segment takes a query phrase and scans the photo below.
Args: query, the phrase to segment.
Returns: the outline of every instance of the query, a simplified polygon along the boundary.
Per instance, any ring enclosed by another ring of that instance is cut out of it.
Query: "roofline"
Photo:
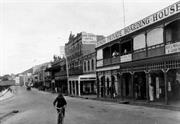
[[[118,39],[127,35],[132,34],[132,33],[140,30],[146,28],[146,27],[154,24],[167,18],[177,14],[180,13],[180,1],[177,2],[167,7],[160,10],[155,13],[151,14],[151,15],[144,18],[139,21],[136,22],[118,31],[117,31],[114,33],[106,37],[98,42],[97,41],[96,48],[96,49],[110,42]],[[168,9],[168,14],[167,12]]]

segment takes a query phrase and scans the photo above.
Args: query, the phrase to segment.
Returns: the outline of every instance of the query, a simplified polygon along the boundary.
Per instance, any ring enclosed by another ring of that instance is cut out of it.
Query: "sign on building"
[[[61,57],[65,56],[65,47],[63,46],[58,47],[60,48],[60,55]]]
[[[91,33],[82,32],[82,44],[96,44],[97,43],[97,39],[96,35],[95,35]]]
[[[180,42],[176,42],[176,43],[166,45],[165,48],[165,53],[168,54],[180,52]]]
[[[104,40],[98,41],[98,42],[96,46],[97,47],[99,47],[107,43],[115,40],[119,38],[127,35],[143,28],[160,21],[169,17],[178,13],[180,13],[180,1],[178,1],[178,2],[167,7],[147,17],[141,20],[126,27],[110,35],[105,38],[106,40],[102,39]]]
[[[127,62],[132,61],[132,54],[126,54],[128,55],[124,55],[120,57],[120,61],[123,62]]]

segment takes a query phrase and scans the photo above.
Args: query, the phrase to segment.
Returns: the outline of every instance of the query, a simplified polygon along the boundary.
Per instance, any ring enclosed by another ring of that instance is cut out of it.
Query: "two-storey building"
[[[52,72],[51,73],[51,88],[53,91],[60,92],[67,94],[68,90],[67,89],[67,79],[66,64],[66,59],[64,58],[56,57],[52,63],[51,61],[51,67],[46,69],[46,71]]]
[[[68,43],[65,44],[65,52],[67,61],[68,69],[68,90],[70,95],[81,95],[81,81],[86,81],[87,83],[87,79],[92,80],[89,78],[92,78],[93,80],[97,77],[94,75],[83,75],[83,62],[84,60],[82,58],[87,55],[91,53],[95,52],[95,48],[97,41],[103,38],[103,36],[99,35],[95,35],[91,33],[81,32],[76,35],[70,34]]]
[[[180,100],[180,34],[180,2],[177,2],[147,17],[124,28],[108,36],[102,40],[98,42],[96,47],[97,61],[97,77],[98,96],[101,97],[113,96],[115,94],[123,99],[139,100],[160,102],[161,103],[171,103]]]

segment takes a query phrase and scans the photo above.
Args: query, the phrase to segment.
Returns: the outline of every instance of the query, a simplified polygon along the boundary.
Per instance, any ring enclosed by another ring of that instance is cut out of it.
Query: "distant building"
[[[54,59],[53,63],[52,61],[51,63],[51,67],[47,68],[46,71],[46,72],[50,72],[51,81],[50,85],[52,89],[53,90],[57,92],[61,92],[65,94],[67,94],[68,91],[67,86],[67,77],[66,66],[66,62],[65,58],[61,58],[59,57],[58,59]]]
[[[48,66],[49,66],[50,62],[45,62],[47,63],[40,64],[33,67],[32,76],[31,76],[33,83],[34,87],[36,87],[40,89],[44,90],[46,86],[46,81],[45,83],[46,78],[45,80],[46,76],[46,71],[45,71]]]

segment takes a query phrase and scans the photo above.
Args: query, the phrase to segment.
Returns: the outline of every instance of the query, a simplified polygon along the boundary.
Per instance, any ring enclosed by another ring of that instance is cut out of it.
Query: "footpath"
[[[83,96],[78,96],[78,98],[87,99],[96,100],[109,102],[113,102],[119,104],[124,104],[133,105],[140,106],[151,107],[155,108],[166,109],[176,111],[180,111],[180,103],[172,104],[165,105],[164,103],[152,102],[143,101],[127,100],[123,100],[119,98],[115,99],[117,98],[114,99],[110,98],[99,98],[95,95],[85,95]],[[70,96],[73,97],[77,97],[75,96]]]
[[[7,88],[7,89],[1,92],[0,93],[0,103],[13,97],[15,93],[15,92],[14,88]],[[2,112],[1,110],[0,115],[0,122],[1,124],[1,120],[6,117],[12,115],[13,113],[17,113],[17,111],[13,110],[15,111],[6,112]]]
[[[14,93],[12,89],[10,88],[9,88],[5,90],[0,93],[0,102],[4,100],[8,99],[14,96]]]

